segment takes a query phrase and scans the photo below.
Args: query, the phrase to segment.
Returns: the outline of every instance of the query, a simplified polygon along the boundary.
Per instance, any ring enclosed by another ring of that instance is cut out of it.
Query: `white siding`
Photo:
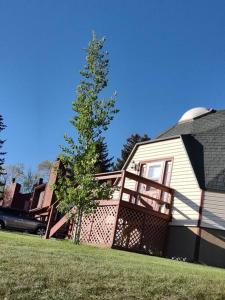
[[[204,194],[204,200],[202,216],[202,220],[201,225],[204,227],[219,229],[221,229],[225,230],[225,193],[219,193],[206,191]]]
[[[201,196],[201,191],[198,184],[190,162],[182,141],[180,137],[176,139],[166,140],[147,144],[139,146],[133,156],[127,168],[127,171],[134,172],[131,168],[131,161],[135,160],[135,164],[141,161],[150,160],[158,160],[166,158],[174,158],[172,169],[171,182],[170,186],[176,190],[175,194],[173,216],[172,225],[180,225],[193,226],[197,225],[199,214],[199,208]],[[126,180],[126,187],[133,189],[135,189],[134,182]]]

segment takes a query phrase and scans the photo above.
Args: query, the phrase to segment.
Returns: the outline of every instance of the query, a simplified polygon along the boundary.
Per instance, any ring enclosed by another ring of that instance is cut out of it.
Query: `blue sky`
[[[217,109],[225,108],[225,1],[189,0],[122,0],[105,1],[95,0],[83,1],[71,0],[0,0],[0,112],[4,117],[7,128],[3,134],[7,140],[4,148],[7,152],[6,164],[22,162],[33,169],[41,161],[47,159],[52,160],[56,157],[65,132],[73,134],[68,120],[72,117],[71,103],[75,96],[75,88],[80,79],[79,72],[84,63],[84,53],[82,49],[88,44],[93,28],[99,37],[104,35],[108,38],[105,47],[110,52],[110,62],[109,87],[105,93],[110,96],[115,89],[118,93],[117,107],[121,110],[113,122],[106,136],[111,156],[117,157],[127,137],[133,133],[148,133],[151,137],[175,123],[187,109],[198,106],[212,107]]]

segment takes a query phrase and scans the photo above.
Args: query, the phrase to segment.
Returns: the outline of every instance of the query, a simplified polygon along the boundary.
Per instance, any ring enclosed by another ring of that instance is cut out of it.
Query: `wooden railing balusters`
[[[106,200],[96,200],[97,203],[101,203],[102,207],[111,205],[112,206],[117,206],[116,211],[116,219],[114,225],[113,224],[114,229],[110,238],[111,245],[113,245],[115,237],[117,222],[118,224],[118,215],[122,206],[130,209],[135,207],[135,209],[141,212],[153,215],[157,215],[166,220],[170,220],[172,213],[174,194],[174,190],[169,187],[151,180],[145,177],[134,174],[125,170],[120,171],[105,173],[96,174],[95,176],[96,180],[106,182],[110,181],[113,186],[120,188],[118,201],[114,199]],[[45,238],[49,238],[57,232],[68,220],[66,215],[53,225],[57,210],[57,204],[56,202],[50,206],[48,210],[48,221],[46,231]],[[142,185],[153,188],[159,191],[161,196],[158,195],[158,193],[154,194],[148,193],[149,189],[145,191],[146,190],[139,189]],[[144,200],[148,199],[152,200],[155,205],[148,205],[144,206],[138,205],[139,199]],[[127,183],[126,178],[137,183],[133,185],[137,187],[137,189],[130,189]],[[124,194],[128,195],[129,197],[127,201],[125,201]],[[165,208],[163,212],[161,211],[161,207]],[[46,213],[47,211],[45,207]]]
[[[173,200],[174,194],[174,190],[171,188],[162,184],[156,182],[145,177],[124,170],[120,171],[106,173],[96,174],[96,179],[101,181],[114,180],[111,185],[117,185],[121,182],[119,197],[119,201],[123,200],[123,195],[125,194],[129,195],[128,202],[133,202],[133,198],[135,204],[139,204],[138,203],[140,197],[148,199],[153,201],[158,204],[156,209],[154,210],[159,211],[163,204],[165,206],[165,210],[164,214],[171,215],[172,213]],[[160,191],[161,197],[157,198],[150,195],[139,190],[139,188],[142,184]],[[126,178],[136,182],[137,190],[133,190],[126,187]],[[162,195],[167,195],[167,200],[162,200]]]

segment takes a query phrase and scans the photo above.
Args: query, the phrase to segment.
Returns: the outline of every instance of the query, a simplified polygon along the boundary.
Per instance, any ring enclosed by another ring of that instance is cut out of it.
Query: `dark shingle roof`
[[[182,135],[183,140],[197,178],[201,188],[206,189],[225,192],[225,110],[218,110],[189,122],[183,123],[178,123],[165,132],[160,134],[157,138],[162,138],[171,137],[177,135]]]

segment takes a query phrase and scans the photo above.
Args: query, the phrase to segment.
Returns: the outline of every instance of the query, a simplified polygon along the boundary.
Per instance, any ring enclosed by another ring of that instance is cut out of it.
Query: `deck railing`
[[[137,219],[136,213],[137,214],[142,215],[149,215],[157,217],[160,220],[165,220],[169,222],[172,212],[174,190],[169,187],[151,180],[145,177],[123,170],[123,171],[110,172],[97,174],[95,176],[97,180],[109,183],[116,188],[113,199],[109,200],[96,199],[99,203],[99,211],[98,216],[100,221],[103,222],[103,217],[100,212],[104,210],[103,207],[106,206],[108,207],[104,213],[109,213],[109,209],[115,206],[117,207],[113,212],[113,216],[115,219],[112,232],[114,233],[116,229],[118,218],[117,214],[121,211],[122,208],[127,210],[124,218],[127,220],[129,219],[131,223]],[[59,221],[55,222],[57,214],[57,204],[55,201],[48,209],[48,223],[45,237],[48,238],[54,235],[68,220],[67,215],[63,216]],[[90,214],[91,219],[94,214]],[[96,228],[100,228],[98,223]],[[112,212],[109,219],[111,220]],[[114,240],[110,238],[112,243]],[[85,223],[82,227],[85,228]],[[133,214],[135,210],[136,214]]]
[[[119,199],[117,200],[125,200],[132,203],[160,212],[167,215],[171,216],[172,212],[173,201],[174,193],[174,189],[164,185],[156,182],[145,177],[123,170],[124,171],[119,171],[113,172],[96,174],[96,178],[97,180],[109,182],[110,181],[113,186],[117,187],[118,192],[117,195]]]

